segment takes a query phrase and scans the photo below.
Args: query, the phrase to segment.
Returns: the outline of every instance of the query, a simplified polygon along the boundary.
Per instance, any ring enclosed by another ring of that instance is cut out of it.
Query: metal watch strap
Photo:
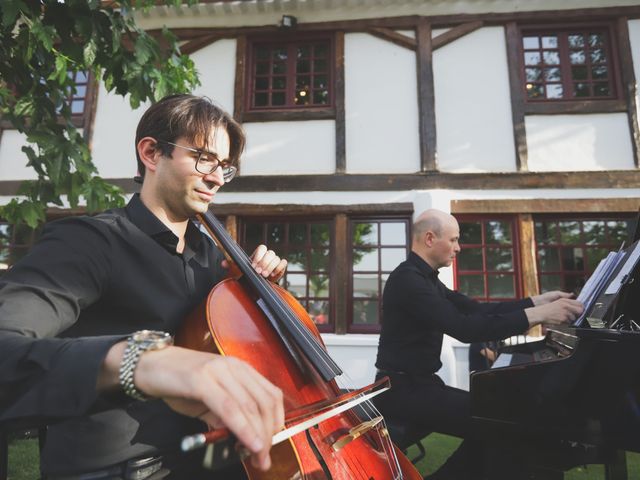
[[[127,343],[122,359],[119,370],[119,382],[125,394],[137,400],[145,401],[151,398],[144,394],[137,389],[133,380],[135,371],[141,354],[147,351],[161,349],[171,345],[172,341],[170,335],[164,332],[152,331],[145,330],[135,333],[128,338]]]

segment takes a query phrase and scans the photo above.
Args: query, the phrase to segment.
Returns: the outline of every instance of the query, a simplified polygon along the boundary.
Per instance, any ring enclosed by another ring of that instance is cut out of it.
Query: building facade
[[[412,217],[431,206],[453,213],[461,222],[463,250],[453,267],[440,274],[445,283],[481,300],[497,301],[554,289],[578,290],[601,257],[627,239],[640,205],[638,98],[636,79],[640,74],[640,2],[625,0],[396,0],[239,0],[209,1],[178,9],[160,6],[139,14],[138,23],[151,32],[167,26],[180,38],[183,51],[192,55],[202,83],[195,93],[212,98],[242,122],[249,139],[236,179],[221,190],[212,209],[248,251],[262,241],[291,261],[284,285],[300,299],[321,331],[330,352],[358,387],[373,380],[384,281],[409,250]],[[132,112],[126,100],[108,93],[89,76],[78,75],[73,110],[90,143],[99,174],[133,193],[135,172],[134,131],[144,107]],[[20,180],[34,177],[20,148],[25,140],[14,130],[4,128],[0,135],[0,196],[7,202]],[[443,354],[443,377],[449,384],[468,387],[466,346],[450,338]],[[2,262],[9,265],[27,249],[32,238],[4,224]]]

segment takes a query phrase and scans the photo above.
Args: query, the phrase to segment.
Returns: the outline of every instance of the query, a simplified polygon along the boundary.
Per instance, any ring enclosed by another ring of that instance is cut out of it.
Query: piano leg
[[[626,454],[624,450],[616,450],[609,461],[605,465],[605,480],[627,480],[628,476],[626,458]]]

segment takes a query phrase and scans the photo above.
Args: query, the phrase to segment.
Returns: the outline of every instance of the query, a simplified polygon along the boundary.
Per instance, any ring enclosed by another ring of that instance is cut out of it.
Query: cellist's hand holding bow
[[[266,379],[247,363],[234,357],[222,356],[173,346],[161,350],[144,352],[140,359],[134,374],[134,383],[137,389],[150,396],[163,399],[172,409],[181,414],[198,418],[215,428],[226,426],[252,454],[251,462],[257,469],[268,470],[271,464],[269,452],[273,435],[284,427],[284,412],[282,391]],[[98,384],[98,390],[103,390],[118,384],[117,373],[125,346],[125,341],[112,346],[105,360]]]

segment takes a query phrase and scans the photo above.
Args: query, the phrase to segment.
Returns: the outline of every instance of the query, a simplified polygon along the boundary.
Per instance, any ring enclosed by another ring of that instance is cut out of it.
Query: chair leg
[[[0,432],[0,480],[7,480],[8,476],[8,441],[6,432]]]

